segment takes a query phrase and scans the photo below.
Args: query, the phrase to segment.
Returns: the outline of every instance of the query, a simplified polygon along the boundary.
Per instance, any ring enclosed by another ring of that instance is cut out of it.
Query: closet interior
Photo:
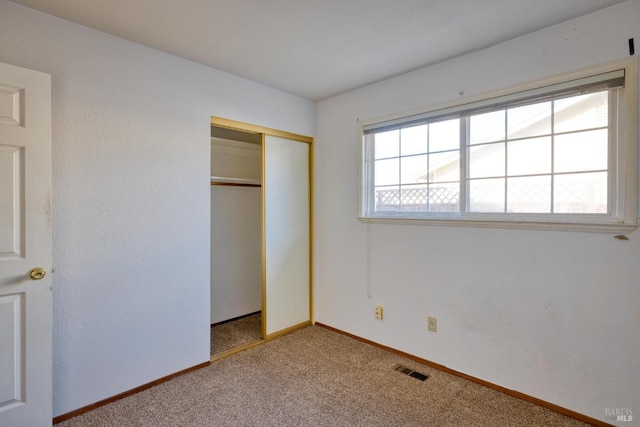
[[[211,356],[217,356],[262,339],[262,170],[262,134],[211,126],[211,132]]]

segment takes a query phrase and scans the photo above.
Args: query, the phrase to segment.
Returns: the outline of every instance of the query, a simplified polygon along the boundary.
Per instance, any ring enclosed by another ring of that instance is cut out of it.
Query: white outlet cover
[[[437,318],[433,317],[428,317],[428,330],[432,332],[437,332]]]

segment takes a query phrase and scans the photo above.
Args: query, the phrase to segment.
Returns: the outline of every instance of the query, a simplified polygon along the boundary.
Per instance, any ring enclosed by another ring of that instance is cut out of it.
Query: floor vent
[[[418,372],[406,367],[402,365],[398,365],[393,369],[404,374],[412,377],[417,379],[421,381],[424,381],[429,378],[429,376]]]

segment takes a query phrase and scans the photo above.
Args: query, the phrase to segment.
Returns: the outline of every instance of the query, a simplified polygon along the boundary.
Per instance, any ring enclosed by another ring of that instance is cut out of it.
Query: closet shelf
[[[227,177],[211,176],[211,185],[231,186],[254,187],[261,187],[261,180],[252,179],[240,178]]]

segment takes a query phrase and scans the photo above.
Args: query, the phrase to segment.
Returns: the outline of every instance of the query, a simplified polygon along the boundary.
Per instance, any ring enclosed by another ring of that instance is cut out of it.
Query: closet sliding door
[[[310,224],[310,143],[263,134],[263,268],[263,336],[266,338],[310,322],[311,316],[310,273],[311,269],[310,254],[311,229]]]

